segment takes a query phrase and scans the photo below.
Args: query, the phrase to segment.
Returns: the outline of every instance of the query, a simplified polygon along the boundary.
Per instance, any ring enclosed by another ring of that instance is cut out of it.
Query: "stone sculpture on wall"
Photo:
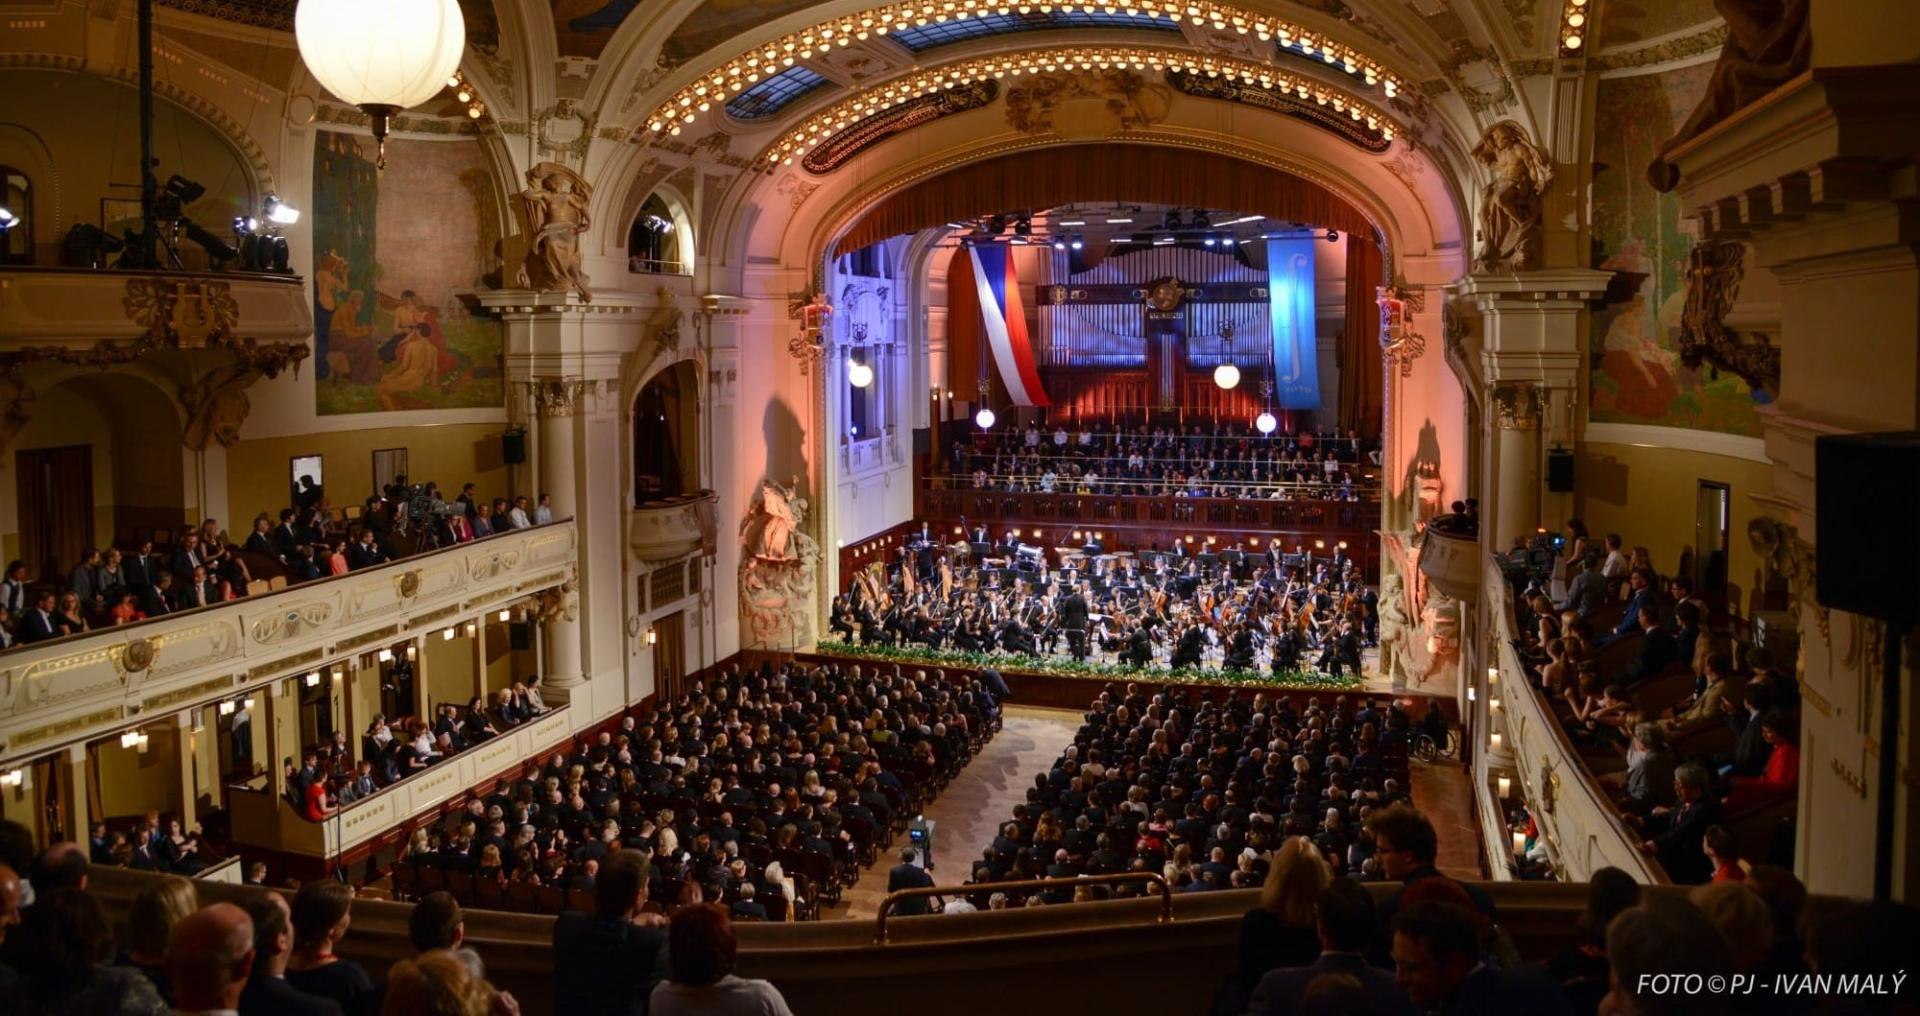
[[[1476,232],[1475,270],[1511,272],[1538,267],[1546,190],[1555,178],[1548,153],[1530,141],[1517,123],[1507,119],[1489,128],[1473,151],[1474,158],[1488,168],[1491,177],[1482,189]]]
[[[739,581],[743,648],[756,649],[794,648],[812,642],[814,605],[819,546],[803,529],[809,504],[799,493],[797,476],[787,485],[764,479],[749,505],[740,529],[742,556]]]
[[[242,364],[212,372],[181,387],[178,398],[188,418],[183,433],[183,444],[193,451],[205,451],[214,441],[223,447],[232,447],[240,440],[240,429],[250,412],[250,401],[244,391],[259,378],[259,374]]]
[[[592,188],[576,171],[555,162],[540,162],[526,172],[527,188],[518,195],[526,214],[530,240],[529,250],[517,279],[518,285],[541,291],[571,289],[585,302],[592,302],[588,277],[583,270],[578,238],[588,230],[592,222],[588,211]]]
[[[1811,56],[1810,0],[1715,0],[1714,5],[1726,22],[1728,34],[1708,85],[1706,96],[1682,126],[1662,146],[1647,170],[1647,178],[1656,191],[1671,191],[1679,182],[1679,168],[1666,160],[1669,153],[1808,68]]]

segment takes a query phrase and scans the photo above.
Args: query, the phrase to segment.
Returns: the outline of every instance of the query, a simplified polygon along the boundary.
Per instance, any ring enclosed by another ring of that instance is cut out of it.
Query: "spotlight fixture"
[[[1183,228],[1181,216],[1178,209],[1169,209],[1165,216],[1163,223],[1164,230],[1172,231],[1177,231]]]
[[[1333,229],[1329,229],[1325,238],[1328,243],[1335,243],[1339,241],[1340,235],[1338,231]]]
[[[18,224],[20,220],[18,215],[8,208],[0,205],[0,235],[4,235],[9,230]]]
[[[1068,242],[1066,238],[1061,236],[1055,236],[1051,242],[1052,248],[1057,251],[1068,249]]]
[[[1014,232],[1016,236],[1025,237],[1031,236],[1033,230],[1030,216],[1026,215],[1022,215],[1016,221],[1014,227]]]
[[[1211,225],[1210,217],[1203,211],[1196,211],[1192,217],[1190,222],[1191,228],[1199,230],[1209,229]]]
[[[1008,221],[1005,215],[996,214],[990,217],[985,224],[983,231],[991,235],[997,235],[1005,231]]]
[[[1084,246],[1084,237],[1080,234],[1074,234],[1070,240],[1069,245],[1072,250],[1082,250]]]
[[[292,225],[299,221],[301,214],[300,210],[270,193],[263,204],[264,217],[268,222],[278,225]]]
[[[862,362],[850,358],[847,370],[847,380],[853,387],[865,389],[874,381],[875,374],[872,367]]]
[[[1203,239],[1203,244],[1207,247],[1211,248],[1217,246],[1217,241],[1215,236],[1211,234],[1206,234]]]

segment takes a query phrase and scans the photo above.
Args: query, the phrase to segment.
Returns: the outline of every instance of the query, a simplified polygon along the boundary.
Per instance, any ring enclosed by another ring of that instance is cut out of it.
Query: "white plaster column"
[[[69,746],[54,763],[58,767],[63,803],[70,828],[67,833],[75,840],[84,842],[91,829],[88,757],[85,744]]]
[[[195,780],[196,749],[191,710],[181,710],[173,715],[173,728],[181,803],[179,816],[183,829],[191,829],[197,820],[197,798]]]
[[[1530,381],[1496,383],[1492,388],[1493,423],[1491,464],[1497,483],[1493,488],[1494,515],[1483,517],[1483,528],[1491,521],[1492,529],[1484,533],[1483,546],[1490,552],[1504,552],[1516,538],[1526,539],[1545,522],[1541,515],[1541,500],[1543,451],[1540,444],[1542,387]]]

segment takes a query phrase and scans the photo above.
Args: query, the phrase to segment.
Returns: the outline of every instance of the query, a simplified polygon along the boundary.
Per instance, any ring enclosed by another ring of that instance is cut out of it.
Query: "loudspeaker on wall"
[[[514,465],[524,464],[526,460],[526,432],[522,429],[515,429],[504,432],[501,437],[502,457],[507,464]]]
[[[1914,524],[1914,506],[1920,494],[1920,431],[1822,436],[1815,439],[1816,499],[1817,599],[1822,605],[1910,626],[1920,623],[1920,585],[1913,580],[1920,572],[1920,531]]]

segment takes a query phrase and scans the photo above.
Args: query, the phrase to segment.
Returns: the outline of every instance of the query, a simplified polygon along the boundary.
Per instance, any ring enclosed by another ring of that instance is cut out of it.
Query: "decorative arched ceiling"
[[[835,253],[855,250],[891,236],[907,234],[980,214],[984,210],[1041,210],[1072,202],[1139,202],[1180,207],[1228,208],[1273,219],[1326,227],[1371,238],[1375,227],[1364,214],[1320,185],[1291,174],[1216,153],[1125,144],[1104,145],[1099,159],[1089,159],[1072,149],[1055,147],[1014,152],[971,163],[922,180],[889,194],[838,239]]]

